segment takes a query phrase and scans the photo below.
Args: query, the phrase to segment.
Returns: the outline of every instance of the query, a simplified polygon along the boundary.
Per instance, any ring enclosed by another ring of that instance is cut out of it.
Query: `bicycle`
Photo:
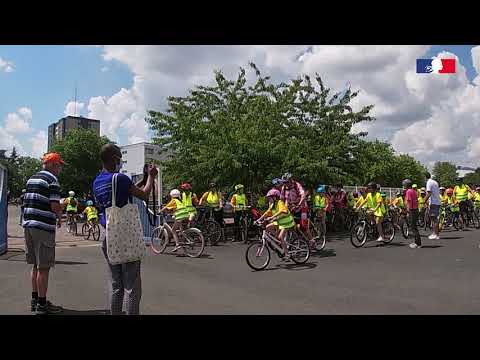
[[[68,223],[67,228],[67,232],[73,234],[75,237],[77,234],[77,215],[69,215],[67,214]]]
[[[326,244],[326,232],[324,232],[323,225],[320,218],[316,216],[316,212],[309,209],[309,214],[307,228],[312,236],[312,239],[308,239],[307,233],[303,229],[300,225],[300,229],[297,228],[298,232],[307,240],[310,241],[315,242],[313,249],[319,252],[325,248]]]
[[[89,224],[88,221],[83,224],[82,229],[82,236],[86,237],[87,241],[92,235],[93,240],[98,241],[100,237],[100,227],[96,221],[91,222],[94,224]]]
[[[213,215],[213,211],[214,211],[212,207],[205,207],[197,207],[197,215],[194,220],[196,228],[200,229],[204,235],[206,241],[211,245],[216,245],[220,240],[222,236],[222,226],[214,219]]]
[[[176,229],[176,233],[178,238],[179,244],[185,252],[187,256],[194,258],[200,257],[204,251],[205,243],[204,237],[202,233],[199,229],[193,227],[185,229],[184,230],[183,223],[180,229]],[[163,214],[159,214],[159,226],[154,229],[152,233],[150,247],[155,254],[163,254],[168,246],[174,246],[175,244],[173,237],[173,230]]]
[[[467,208],[465,219],[464,219],[466,227],[470,227],[471,226],[479,230],[480,226],[480,220],[478,215],[473,206],[470,202]]]
[[[261,223],[255,222],[256,226],[261,227],[263,231],[260,241],[251,244],[247,247],[245,255],[246,261],[249,267],[257,271],[265,269],[269,265],[271,258],[271,250],[277,254],[279,258],[283,258],[285,255],[279,239],[273,234],[267,231],[265,228],[264,222]],[[308,242],[302,238],[301,238],[294,232],[289,232],[286,237],[288,253],[287,253],[296,264],[302,264],[308,261],[310,254],[310,250]],[[257,260],[259,263],[257,266]]]
[[[240,216],[239,221],[237,226],[239,229],[240,233],[241,241],[246,244],[248,241],[248,230],[252,219],[251,212],[251,206],[245,206],[241,208],[243,209],[237,209],[234,211],[239,212],[240,212]]]
[[[379,235],[376,224],[371,224],[371,223],[367,216],[356,223],[352,229],[350,235],[350,240],[353,246],[357,248],[364,246],[367,241],[373,241],[377,239]],[[395,229],[391,220],[385,219],[382,221],[382,225],[384,236],[383,243],[386,244],[390,243],[395,237]]]

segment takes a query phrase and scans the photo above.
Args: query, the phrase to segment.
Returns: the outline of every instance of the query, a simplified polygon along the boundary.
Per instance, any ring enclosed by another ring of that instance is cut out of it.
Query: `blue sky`
[[[292,78],[301,73],[313,74],[318,72],[327,79],[330,87],[341,90],[346,82],[351,82],[353,88],[361,90],[360,103],[374,103],[377,122],[363,126],[372,136],[391,141],[397,151],[410,153],[426,163],[440,159],[462,159],[463,154],[468,153],[472,160],[461,165],[471,165],[475,156],[480,156],[480,130],[480,117],[476,125],[476,96],[480,97],[480,84],[473,83],[477,73],[472,59],[472,46],[460,45],[408,46],[271,46],[267,45],[249,46],[0,46],[0,148],[10,148],[14,145],[21,147],[25,154],[40,155],[44,150],[47,126],[63,117],[68,102],[73,101],[75,84],[77,88],[77,102],[85,104],[80,115],[96,117],[102,121],[102,132],[122,144],[149,139],[150,134],[144,120],[146,109],[162,109],[168,95],[181,95],[194,84],[211,81],[213,69],[222,68],[228,74],[235,74],[240,66],[247,67],[247,63],[252,60],[274,79]],[[432,57],[444,51],[455,53],[466,70],[466,80],[454,76],[448,81],[442,81],[448,78],[416,77],[408,73],[415,72],[416,58]],[[428,128],[438,132],[440,138],[451,136],[459,127],[455,122],[465,123],[472,122],[451,146],[450,140],[426,142],[422,145],[406,144],[404,134]],[[466,103],[447,104],[448,93]],[[476,46],[478,63],[480,68],[480,48]],[[6,71],[9,63],[14,71]],[[466,144],[462,151],[458,143]],[[439,148],[432,154],[431,147]],[[371,64],[381,64],[376,68]]]

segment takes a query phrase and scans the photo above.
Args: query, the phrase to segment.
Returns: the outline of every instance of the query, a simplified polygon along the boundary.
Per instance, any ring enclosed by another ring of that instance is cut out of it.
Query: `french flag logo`
[[[456,59],[446,59],[435,58],[431,59],[417,59],[416,68],[416,73],[424,73],[428,74],[432,73],[437,74],[451,74],[456,72]]]

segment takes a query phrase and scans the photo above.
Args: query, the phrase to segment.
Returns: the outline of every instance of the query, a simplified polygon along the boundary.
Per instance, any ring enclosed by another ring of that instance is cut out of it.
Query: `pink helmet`
[[[268,198],[280,198],[280,191],[274,188],[274,189],[269,190],[266,196]]]

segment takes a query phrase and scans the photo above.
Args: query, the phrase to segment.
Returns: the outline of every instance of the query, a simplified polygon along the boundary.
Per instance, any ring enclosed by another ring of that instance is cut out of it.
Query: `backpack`
[[[69,203],[70,206],[75,208],[77,205],[77,200],[74,198],[70,198]]]

